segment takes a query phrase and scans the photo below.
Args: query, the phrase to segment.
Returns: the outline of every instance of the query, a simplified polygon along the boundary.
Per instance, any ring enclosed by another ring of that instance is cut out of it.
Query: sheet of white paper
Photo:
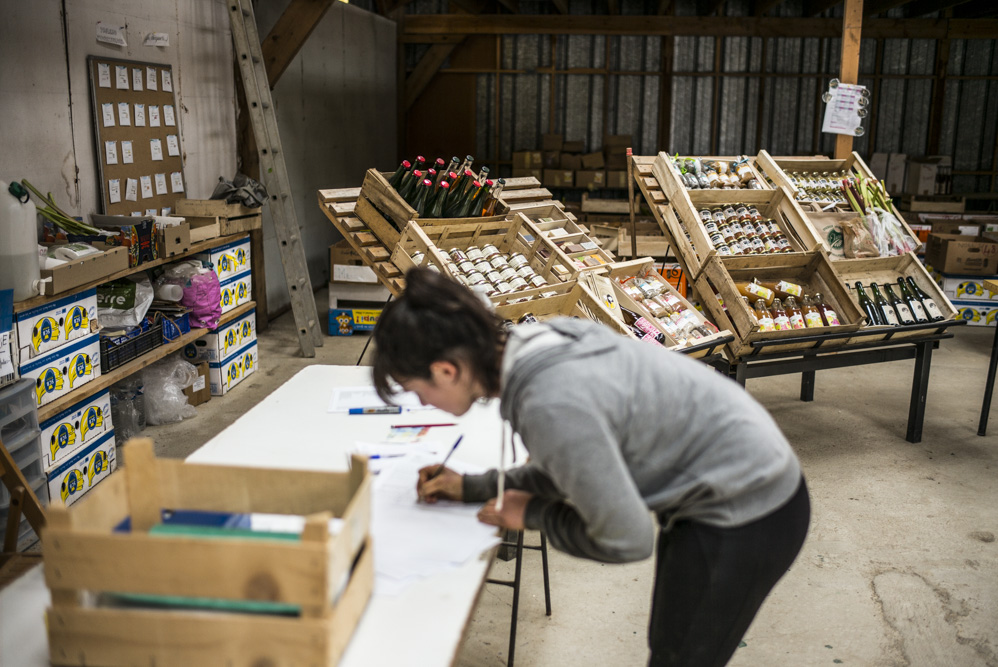
[[[127,46],[127,42],[125,36],[126,30],[124,26],[116,26],[103,23],[99,21],[96,25],[96,40],[100,42],[107,43],[119,46]],[[125,87],[127,90],[127,82]]]
[[[158,33],[150,33],[146,34],[143,40],[143,45],[149,47],[169,47],[169,33],[156,32]]]
[[[146,67],[146,88],[149,90],[154,91],[158,90],[158,81],[157,72],[156,68],[152,67]]]
[[[126,102],[118,102],[118,123],[122,126],[131,126],[130,115],[130,105]]]
[[[347,412],[353,408],[372,408],[383,407],[387,405],[378,396],[373,386],[361,386],[357,387],[341,387],[334,389],[327,412]],[[405,410],[432,409],[432,406],[422,406],[417,396],[411,392],[398,394],[393,397],[394,405],[400,406]]]
[[[110,203],[119,203],[121,200],[120,183],[120,179],[109,179],[109,199]]]
[[[175,118],[174,109],[173,105],[163,105],[163,114],[164,122],[165,126],[175,126],[176,124]]]
[[[124,140],[121,142],[122,160],[122,164],[129,164],[133,163],[133,159],[132,140]]]
[[[169,217],[172,212],[172,207],[163,207],[161,210],[161,215],[165,217]],[[203,375],[201,379],[202,381],[203,379]]]
[[[132,90],[137,91],[143,91],[143,70],[140,68],[132,68]]]
[[[177,135],[167,135],[166,139],[167,141],[167,154],[170,156],[180,156],[179,140]]]
[[[129,90],[128,67],[123,65],[115,65],[116,79],[116,89]]]
[[[151,156],[152,161],[162,161],[163,159],[162,144],[160,139],[150,139]]]
[[[132,211],[130,214],[131,217],[142,217],[143,215],[141,211]]]
[[[162,195],[167,194],[167,187],[166,176],[164,173],[155,174],[155,191],[157,195]]]
[[[11,331],[0,332],[0,377],[13,376],[14,369],[10,349],[10,341]]]
[[[112,103],[102,103],[102,109],[103,127],[114,127],[115,125],[114,109]]]
[[[110,67],[108,63],[98,63],[98,85],[102,88],[111,88]]]
[[[144,127],[146,124],[145,104],[136,103],[134,106],[134,118],[136,127]]]
[[[105,163],[108,165],[113,165],[118,164],[117,145],[117,141],[105,141]]]
[[[145,215],[148,216],[156,216],[157,214],[157,209],[153,208],[149,209],[145,209]]]
[[[172,76],[171,72],[167,70],[162,70],[161,74],[162,76],[162,91],[167,92],[173,92]]]
[[[140,181],[141,193],[142,198],[150,198],[153,196],[152,181],[151,176],[145,175],[140,177]]]
[[[832,97],[831,101],[827,103],[821,132],[856,136],[857,130],[862,124],[862,119],[858,113],[860,108],[859,101],[862,96],[863,86],[844,84],[840,84],[835,88],[831,90]]]
[[[132,178],[127,178],[126,182],[125,199],[128,201],[137,201],[137,180]]]
[[[184,187],[183,180],[181,172],[177,171],[171,173],[171,192],[173,193],[184,192]]]
[[[149,127],[160,127],[160,110],[158,105],[149,105]]]

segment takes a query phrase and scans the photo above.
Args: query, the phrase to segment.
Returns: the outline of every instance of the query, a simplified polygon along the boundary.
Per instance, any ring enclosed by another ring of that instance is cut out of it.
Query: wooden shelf
[[[144,263],[106,276],[68,291],[52,295],[40,296],[14,303],[14,312],[20,312],[95,287],[100,284],[131,275],[165,264],[181,261],[193,255],[237,240],[247,234],[240,233],[232,235],[219,237],[191,245],[187,252]]]
[[[256,307],[256,301],[250,301],[222,315],[216,328],[222,327],[245,314]]]

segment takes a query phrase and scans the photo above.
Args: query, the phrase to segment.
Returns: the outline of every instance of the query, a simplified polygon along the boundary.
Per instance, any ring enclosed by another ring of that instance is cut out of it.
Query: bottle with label
[[[496,214],[497,207],[499,203],[499,198],[504,188],[506,182],[504,178],[500,178],[494,187],[490,190],[488,202],[486,204],[482,213],[483,216],[492,216]]]
[[[884,282],[883,286],[887,299],[897,312],[899,320],[902,325],[906,325],[915,324],[915,319],[907,303],[897,295],[894,291],[891,283]]]
[[[941,321],[945,318],[939,307],[931,297],[914,282],[913,278],[909,276],[907,279],[910,289],[913,295],[920,299],[925,309],[926,314],[931,321]]]
[[[925,323],[929,322],[929,318],[920,299],[912,294],[907,285],[904,277],[899,277],[897,281],[899,286],[899,290],[902,298],[906,301],[917,323]]]
[[[778,298],[774,298],[773,304],[770,310],[772,314],[775,327],[777,331],[784,331],[792,329],[789,318],[780,299]]]
[[[898,326],[900,322],[897,313],[894,308],[886,298],[880,291],[876,283],[871,282],[870,287],[873,293],[873,299],[878,309],[883,314],[884,323],[891,326]]]
[[[640,340],[651,339],[662,345],[669,344],[664,334],[655,327],[648,319],[637,313],[623,306],[620,306],[624,321],[635,335]]]
[[[758,283],[752,282],[736,282],[735,287],[741,295],[747,297],[751,303],[760,300],[764,301],[766,306],[771,306],[776,295],[772,290]]]
[[[825,326],[822,316],[815,303],[814,298],[806,294],[803,299],[803,315],[806,328],[819,328]]]
[[[841,322],[837,313],[824,299],[821,293],[816,293],[813,297],[813,303],[820,313],[824,322],[825,326],[840,326]]]
[[[773,291],[778,298],[785,301],[787,297],[793,296],[800,299],[805,291],[801,285],[784,280],[777,282],[763,282],[756,279],[754,282],[763,286]]]
[[[791,327],[794,329],[802,329],[806,328],[806,325],[803,313],[794,296],[788,296],[785,302],[785,309],[789,319]]]
[[[886,324],[883,314],[874,302],[866,293],[860,281],[855,282],[856,296],[861,309],[865,312],[869,326],[881,326]]]

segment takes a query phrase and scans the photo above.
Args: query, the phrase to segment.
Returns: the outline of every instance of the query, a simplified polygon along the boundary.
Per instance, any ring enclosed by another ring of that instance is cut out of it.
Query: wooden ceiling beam
[[[292,0],[267,36],[262,40],[262,52],[270,86],[272,89],[300,50],[313,30],[332,4],[332,0]]]
[[[768,12],[782,4],[786,0],[755,0],[753,15],[759,17],[763,16]]]
[[[409,109],[416,101],[439,71],[443,64],[461,42],[445,44],[434,44],[427,51],[405,81],[405,108]]]
[[[478,16],[449,14],[445,15],[405,15],[402,40],[408,43],[419,43],[424,36],[428,42],[437,41],[440,35],[505,34],[538,34],[561,35],[581,34],[602,35],[815,37],[841,37],[841,19],[750,17],[732,21],[724,17],[659,16],[501,15]],[[993,39],[998,32],[998,19],[869,19],[864,21],[863,35],[870,38],[977,39]]]

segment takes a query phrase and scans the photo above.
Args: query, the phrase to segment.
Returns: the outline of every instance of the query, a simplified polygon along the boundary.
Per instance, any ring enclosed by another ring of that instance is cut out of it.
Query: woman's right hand
[[[429,503],[435,503],[440,499],[462,501],[463,478],[460,474],[448,468],[444,468],[442,472],[434,477],[440,467],[439,465],[431,465],[423,468],[419,471],[419,478],[417,486],[417,492],[420,500]]]

